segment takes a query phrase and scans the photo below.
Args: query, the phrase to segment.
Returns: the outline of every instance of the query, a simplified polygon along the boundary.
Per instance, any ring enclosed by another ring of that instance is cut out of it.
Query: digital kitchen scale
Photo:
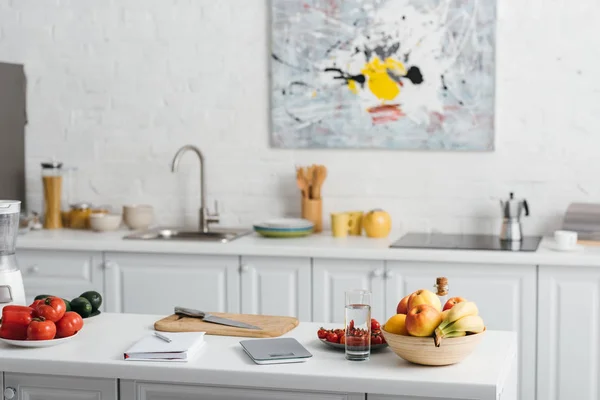
[[[542,238],[541,236],[524,236],[521,241],[515,242],[501,241],[499,236],[489,235],[472,235],[450,234],[434,233],[436,234],[418,233],[408,233],[389,247],[394,248],[442,249],[469,250],[511,251],[516,251],[533,252],[537,250]]]

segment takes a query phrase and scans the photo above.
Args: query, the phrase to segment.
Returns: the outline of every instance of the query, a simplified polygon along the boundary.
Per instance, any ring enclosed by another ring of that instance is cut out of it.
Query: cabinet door
[[[117,379],[103,379],[49,376],[43,375],[5,373],[5,393],[15,393],[13,399],[28,400],[117,400]]]
[[[395,313],[398,302],[406,295],[421,288],[432,290],[436,277],[443,276],[448,277],[449,297],[459,296],[476,302],[487,329],[516,331],[519,336],[519,382],[520,400],[535,399],[536,333],[537,299],[536,266],[520,265],[488,265],[421,262],[387,262],[386,281],[386,312],[388,316]]]
[[[366,289],[372,292],[372,317],[377,319],[381,322],[385,321],[384,302],[384,262],[375,260],[313,259],[313,320],[318,322],[339,323],[344,323],[345,297],[345,291],[352,289]]]
[[[577,400],[597,400],[600,396],[600,349],[600,270],[596,268],[576,267],[550,267],[540,266],[539,275],[538,342],[538,399]]]
[[[241,313],[286,316],[293,316],[302,321],[311,321],[311,258],[246,257],[242,257],[241,264]]]
[[[146,382],[126,380],[121,380],[121,399],[154,400],[235,400],[303,400],[307,399],[316,400],[364,400],[364,394],[327,393],[274,390],[207,386],[166,384],[151,382]]]
[[[239,256],[205,256],[165,254],[117,253],[107,253],[106,258],[106,306],[108,311],[115,312],[170,315],[176,305],[211,312],[239,312]]]
[[[35,250],[26,249],[17,251],[17,260],[22,273],[27,301],[29,305],[35,296],[41,294],[50,294],[63,297],[69,300],[88,290],[93,290],[103,293],[104,278],[102,267],[102,254],[98,252]]]

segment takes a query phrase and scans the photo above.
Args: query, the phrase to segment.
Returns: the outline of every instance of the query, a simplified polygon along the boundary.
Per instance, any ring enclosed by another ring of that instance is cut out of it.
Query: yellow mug
[[[345,213],[348,214],[350,218],[349,227],[349,234],[351,235],[360,236],[362,233],[362,224],[363,212],[361,211],[355,211],[353,212],[349,212]]]
[[[350,214],[346,213],[331,213],[331,228],[333,237],[339,237],[337,238],[347,237],[350,231]]]

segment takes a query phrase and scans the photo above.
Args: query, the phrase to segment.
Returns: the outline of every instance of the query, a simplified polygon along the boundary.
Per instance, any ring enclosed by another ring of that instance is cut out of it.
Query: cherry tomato
[[[318,330],[317,334],[319,339],[326,339],[327,335],[328,332],[322,327]]]
[[[371,330],[373,331],[382,329],[381,328],[381,326],[379,322],[375,319],[371,319]]]
[[[353,331],[355,326],[354,320],[351,320],[348,326],[348,329],[351,331]]]
[[[43,300],[43,302],[38,304],[36,309],[38,317],[43,317],[44,319],[49,321],[56,322],[60,320],[64,315],[66,311],[66,306],[64,302],[61,298],[55,297],[49,297]]]
[[[346,342],[346,336],[344,335],[340,337],[340,339],[339,343],[341,344],[345,344]]]
[[[364,347],[368,346],[368,341],[367,337],[348,336],[346,339],[346,344],[351,347]]]
[[[9,305],[2,308],[2,323],[12,323],[24,326],[28,326],[32,319],[34,311],[32,308],[24,306]]]
[[[56,335],[56,326],[54,322],[46,320],[42,317],[34,318],[30,325],[28,326],[27,331],[27,340],[49,340],[53,339]]]
[[[333,332],[332,332],[327,335],[326,339],[328,342],[337,343],[339,342],[339,338],[337,334]]]
[[[56,338],[62,338],[72,336],[82,329],[83,325],[83,320],[81,316],[75,312],[66,312],[64,316],[56,324]]]
[[[378,335],[371,337],[371,344],[374,345],[382,344],[383,343],[383,339],[382,336]]]
[[[3,322],[0,326],[0,338],[12,340],[25,340],[27,337],[27,330],[29,326],[15,323]]]

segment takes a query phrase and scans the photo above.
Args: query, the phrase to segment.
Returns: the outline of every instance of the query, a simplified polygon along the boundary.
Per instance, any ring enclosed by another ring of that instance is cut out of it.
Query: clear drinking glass
[[[361,361],[368,360],[370,356],[371,322],[371,292],[367,290],[356,290],[348,290],[345,294],[346,299],[345,304],[345,349],[346,359],[354,361]]]

